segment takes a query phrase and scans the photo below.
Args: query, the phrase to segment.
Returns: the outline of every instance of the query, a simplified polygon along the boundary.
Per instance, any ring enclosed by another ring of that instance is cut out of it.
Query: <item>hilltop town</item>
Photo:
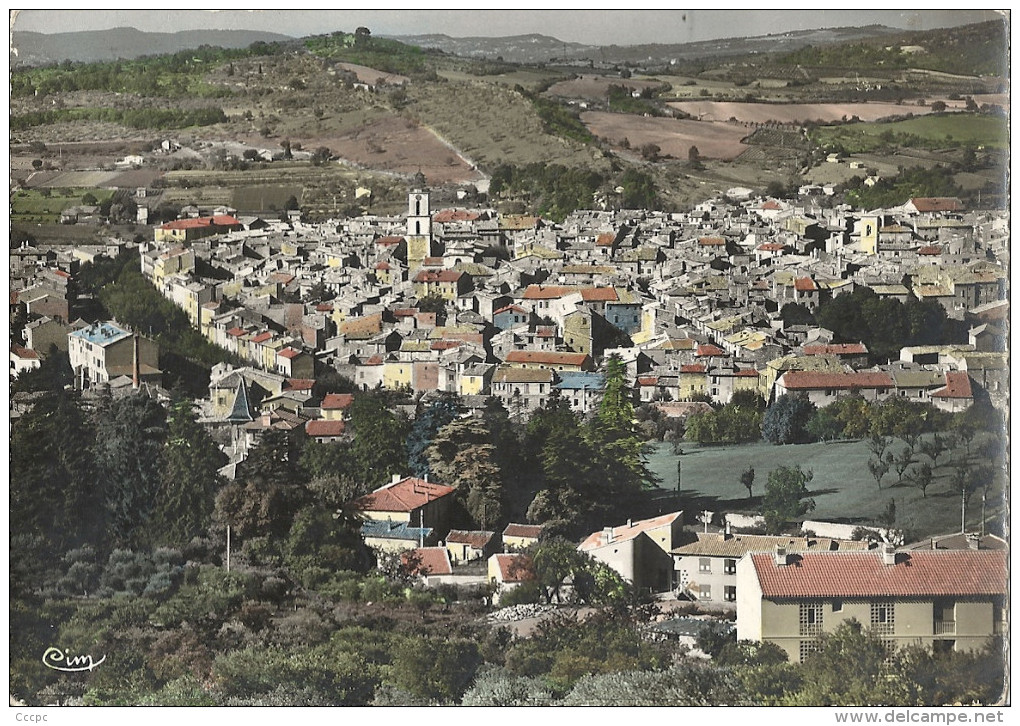
[[[339,167],[331,150],[262,150],[246,141],[184,141],[169,136],[111,170],[36,170],[19,194],[47,186],[55,174],[132,174],[138,186],[64,206],[53,228],[12,234],[10,270],[12,697],[30,705],[924,705],[1001,703],[1009,625],[1006,438],[1009,398],[1009,214],[958,196],[913,196],[870,209],[844,184],[812,183],[721,187],[686,207],[627,206],[632,189],[600,187],[587,205],[544,215],[489,187],[494,177],[471,165],[468,180],[388,171],[385,203],[371,211],[372,189],[352,186],[343,205],[294,199],[255,212],[219,202],[168,205],[159,165],[171,157],[238,154],[267,175],[280,163]],[[46,638],[88,660],[88,673],[57,681],[63,660]],[[860,168],[860,162],[834,151],[819,164]]]

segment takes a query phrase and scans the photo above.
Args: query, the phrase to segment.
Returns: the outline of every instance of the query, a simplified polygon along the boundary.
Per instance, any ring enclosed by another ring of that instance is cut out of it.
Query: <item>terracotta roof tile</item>
[[[585,551],[629,540],[649,530],[670,525],[678,518],[682,517],[683,512],[675,512],[649,519],[629,523],[625,525],[612,527],[612,539],[607,543],[604,529],[591,534],[578,546],[579,550]]]
[[[595,287],[593,288],[582,288],[580,291],[583,300],[587,302],[613,302],[619,299],[615,289],[611,287]]]
[[[514,523],[509,523],[503,531],[503,537],[510,537],[537,538],[540,536],[543,526],[541,525],[533,525]]]
[[[724,350],[713,344],[704,344],[698,346],[696,354],[697,357],[725,356],[726,354]]]
[[[524,299],[531,300],[535,300],[556,299],[577,291],[576,288],[564,286],[555,286],[529,285],[524,292]]]
[[[386,485],[353,501],[352,508],[359,511],[402,512],[410,512],[428,503],[453,493],[455,488],[417,478],[409,477],[394,483]]]
[[[951,197],[949,198],[933,197],[935,198],[912,198],[910,201],[919,212],[930,212],[961,211],[964,207],[960,199]]]
[[[931,396],[937,398],[970,399],[974,398],[969,376],[966,372],[958,371],[950,371],[945,374],[946,380],[946,386],[932,393]]]
[[[482,549],[490,543],[496,533],[489,531],[478,531],[450,530],[446,538],[447,544],[466,544],[476,549]]]
[[[401,553],[401,561],[407,572],[414,575],[452,575],[452,567],[447,549],[443,547],[424,547]]]
[[[1008,575],[1005,551],[958,550],[954,551],[919,551],[897,553],[895,565],[884,565],[882,552],[850,553],[807,553],[789,556],[787,565],[776,566],[773,554],[752,554],[751,559],[765,599],[816,597],[917,597],[940,596],[954,597],[1000,595],[1005,594]]]
[[[508,583],[523,582],[535,579],[532,559],[526,554],[494,554],[502,583]]]
[[[324,410],[343,410],[349,407],[353,402],[354,397],[353,394],[333,393],[329,393],[324,396],[320,408]]]
[[[338,420],[310,420],[305,425],[306,434],[310,437],[334,437],[342,435],[345,429],[345,422]]]

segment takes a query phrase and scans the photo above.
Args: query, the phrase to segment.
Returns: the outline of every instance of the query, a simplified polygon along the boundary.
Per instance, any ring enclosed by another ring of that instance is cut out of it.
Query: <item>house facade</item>
[[[879,551],[789,554],[781,548],[771,553],[748,554],[737,564],[737,639],[770,642],[784,649],[792,662],[801,662],[817,648],[819,637],[853,618],[893,647],[918,645],[938,651],[965,651],[983,648],[991,637],[1007,633],[1006,589],[1008,580],[1007,552],[975,550],[897,552],[887,545]]]
[[[655,518],[633,522],[629,520],[624,526],[610,526],[591,534],[577,548],[610,567],[637,590],[643,590],[657,593],[670,591],[672,583],[672,558],[670,553],[681,540],[683,525],[683,512],[676,512]]]

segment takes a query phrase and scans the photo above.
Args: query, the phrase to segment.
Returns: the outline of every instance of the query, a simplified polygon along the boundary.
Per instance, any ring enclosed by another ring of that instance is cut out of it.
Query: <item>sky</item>
[[[65,10],[29,9],[11,12],[13,29],[49,33],[131,27],[150,32],[168,32],[201,28],[263,30],[296,37],[367,27],[376,35],[408,35],[440,33],[456,37],[501,36],[540,33],[564,41],[600,45],[629,45],[645,43],[684,43],[730,37],[751,37],[797,30],[878,24],[920,31],[998,18],[996,11],[982,10],[638,10],[386,10],[184,10]]]

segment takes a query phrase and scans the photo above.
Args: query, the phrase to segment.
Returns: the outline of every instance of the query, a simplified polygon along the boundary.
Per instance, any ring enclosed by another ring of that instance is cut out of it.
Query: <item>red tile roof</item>
[[[756,249],[769,252],[783,251],[786,246],[780,243],[764,243],[760,245]]]
[[[956,198],[945,198],[935,197],[933,198],[912,198],[910,201],[919,212],[932,212],[959,211],[963,210],[963,205],[960,199]]]
[[[404,241],[404,238],[400,236],[385,236],[378,238],[375,242],[376,244],[381,245],[387,246],[396,245]]]
[[[256,343],[261,343],[266,341],[272,338],[273,334],[267,331],[257,335],[251,339],[251,342]]]
[[[407,572],[413,575],[449,575],[453,573],[448,551],[443,547],[425,547],[412,550],[401,553],[401,562]]]
[[[817,290],[817,285],[809,276],[795,279],[795,289],[798,291],[812,291]]]
[[[741,369],[743,370],[736,371],[735,375],[742,377],[758,377],[758,371],[754,369]]]
[[[599,234],[596,240],[596,246],[612,246],[615,240],[617,235],[613,231],[608,233],[603,233]]]
[[[578,546],[579,550],[586,551],[632,539],[649,530],[670,525],[678,518],[683,516],[681,511],[668,514],[653,518],[629,523],[621,526],[612,527],[612,533],[611,540],[607,541],[605,529],[591,534]]]
[[[690,364],[686,365],[681,365],[681,373],[705,373],[707,369],[704,364]]]
[[[376,264],[375,267],[376,270],[391,270],[391,266],[387,262],[383,261]]]
[[[344,433],[345,427],[345,422],[338,420],[311,420],[305,423],[306,434],[310,437],[335,437],[340,436]]]
[[[243,328],[239,327],[235,327],[228,330],[227,334],[233,337],[238,337],[242,336],[247,332]]]
[[[354,398],[353,394],[329,393],[323,399],[320,408],[326,410],[343,410],[349,407],[352,403]]]
[[[359,511],[396,512],[410,512],[442,497],[453,493],[456,489],[445,485],[411,477],[389,484],[355,500],[352,504],[352,508]]]
[[[22,359],[38,359],[39,355],[35,350],[12,344],[11,347],[11,352],[16,356]]]
[[[950,551],[917,551],[897,553],[895,565],[884,565],[882,552],[807,553],[788,556],[789,565],[776,566],[773,554],[752,554],[751,559],[765,599],[820,597],[850,598],[855,597],[922,597],[941,596],[954,597],[1000,595],[1005,594],[1008,575],[1005,551],[960,550]]]
[[[921,247],[918,251],[918,255],[924,255],[935,256],[941,254],[941,248],[935,245]]]
[[[702,237],[698,240],[700,245],[705,246],[725,246],[725,239],[722,237]]]
[[[542,525],[532,525],[513,523],[509,523],[503,531],[503,537],[539,538],[543,527]]]
[[[595,287],[593,288],[582,288],[580,291],[583,300],[587,302],[614,302],[619,299],[615,289],[611,287]]]
[[[535,579],[533,563],[530,557],[525,554],[494,554],[499,572],[499,579],[503,582],[508,583],[523,582]]]
[[[465,544],[476,549],[482,549],[490,543],[495,533],[490,531],[478,531],[450,530],[446,539],[447,544]]]
[[[581,366],[585,364],[588,359],[588,355],[583,353],[554,352],[517,350],[509,352],[505,359],[507,363],[515,363],[524,364],[528,363],[552,365],[566,365]]]
[[[945,374],[947,385],[931,394],[932,397],[939,398],[968,399],[973,399],[973,394],[969,376],[966,372],[958,371],[950,371]]]
[[[696,353],[697,358],[698,357],[725,356],[726,354],[724,350],[713,344],[703,344],[698,346]]]
[[[492,315],[500,314],[504,312],[514,312],[522,314],[527,314],[527,311],[519,306],[511,304],[494,311]]]
[[[878,372],[857,372],[829,373],[805,371],[789,371],[781,377],[782,385],[788,390],[839,389],[863,388],[861,389],[890,388],[894,385],[889,374]]]
[[[860,355],[868,353],[867,347],[862,343],[855,343],[853,344],[824,344],[804,345],[803,350],[804,355]]]
[[[314,379],[304,379],[290,378],[285,381],[285,390],[304,391],[310,390],[314,387],[315,381]]]
[[[288,359],[292,359],[297,357],[301,355],[301,351],[290,347],[287,347],[278,352],[278,356]]]
[[[480,214],[474,211],[454,209],[446,209],[438,212],[433,216],[433,220],[438,223],[473,221],[479,220]]]
[[[433,342],[430,347],[431,350],[447,350],[462,346],[462,341],[454,340],[439,340]]]
[[[653,386],[657,384],[658,380],[658,376],[647,376],[643,377],[637,377],[637,384],[640,386]]]

